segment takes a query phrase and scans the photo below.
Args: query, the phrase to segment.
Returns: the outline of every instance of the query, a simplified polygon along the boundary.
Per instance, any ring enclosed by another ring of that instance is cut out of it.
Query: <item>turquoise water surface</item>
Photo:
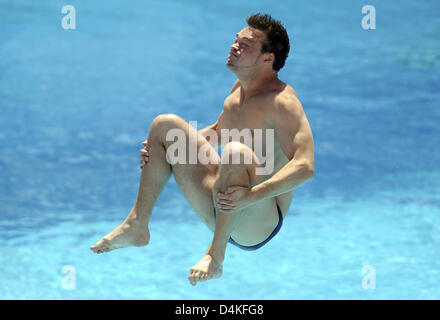
[[[203,1],[199,0],[67,1],[0,1],[0,299],[440,299],[440,154],[439,147],[440,95],[440,4],[436,1],[345,1]],[[294,87],[312,126],[315,145],[315,178],[298,188],[280,233],[264,247],[251,253],[228,245],[222,278],[192,287],[187,279],[189,268],[199,261],[212,239],[212,234],[194,214],[172,178],[160,196],[150,224],[151,242],[147,247],[118,250],[104,255],[94,255],[88,247],[121,223],[130,210],[137,193],[140,174],[138,152],[154,117],[162,113],[175,113],[188,121],[197,120],[200,128],[215,122],[235,78],[224,65],[235,34],[245,26],[245,16],[257,12],[269,13],[284,23],[291,39],[292,51],[279,77]],[[61,8],[68,4],[76,7],[76,30],[63,30]],[[377,18],[375,31],[361,28],[363,5],[375,6]],[[375,289],[365,287],[365,279],[375,275]],[[362,273],[366,265],[371,273]]]

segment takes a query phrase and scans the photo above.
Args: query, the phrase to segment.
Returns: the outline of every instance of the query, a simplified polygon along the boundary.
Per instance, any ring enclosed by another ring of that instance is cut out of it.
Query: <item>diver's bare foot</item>
[[[116,228],[111,232],[104,237],[94,245],[89,248],[96,253],[100,253],[109,252],[113,250],[130,246],[144,246],[148,244],[150,239],[150,234],[147,225],[136,220],[132,221],[125,220],[121,225]]]
[[[199,262],[190,269],[189,277],[188,278],[191,284],[195,286],[198,281],[200,282],[205,281],[211,279],[220,278],[222,274],[222,261],[216,259],[211,254],[206,254]]]

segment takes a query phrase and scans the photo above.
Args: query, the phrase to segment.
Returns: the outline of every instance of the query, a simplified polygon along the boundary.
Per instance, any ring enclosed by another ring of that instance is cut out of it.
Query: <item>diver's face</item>
[[[261,55],[261,47],[264,40],[266,36],[264,32],[260,30],[252,28],[248,26],[240,31],[236,36],[235,42],[231,45],[229,54],[227,60],[226,65],[231,69],[245,69],[254,68],[257,64]]]

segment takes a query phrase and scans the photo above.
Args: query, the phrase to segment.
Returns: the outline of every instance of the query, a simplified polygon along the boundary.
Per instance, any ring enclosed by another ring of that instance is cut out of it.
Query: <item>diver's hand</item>
[[[149,154],[148,149],[149,149],[148,145],[148,141],[146,140],[141,143],[145,148],[141,149],[140,150],[140,164],[141,164],[140,168],[142,169],[145,164],[149,161]]]
[[[255,202],[252,192],[249,188],[238,186],[229,186],[224,193],[218,191],[216,202],[216,206],[220,212],[227,213],[234,213],[245,208],[245,207],[249,206]]]

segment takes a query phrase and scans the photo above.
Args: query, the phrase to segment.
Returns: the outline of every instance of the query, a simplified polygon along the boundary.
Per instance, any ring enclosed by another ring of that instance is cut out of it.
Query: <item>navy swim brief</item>
[[[277,207],[279,220],[277,225],[273,231],[269,236],[269,237],[260,243],[252,246],[245,246],[241,245],[236,242],[230,237],[228,242],[244,250],[249,250],[249,251],[258,249],[260,248],[268,242],[278,233],[281,228],[283,222],[283,218],[282,213],[277,203]],[[214,206],[214,216],[216,219],[216,211]]]

